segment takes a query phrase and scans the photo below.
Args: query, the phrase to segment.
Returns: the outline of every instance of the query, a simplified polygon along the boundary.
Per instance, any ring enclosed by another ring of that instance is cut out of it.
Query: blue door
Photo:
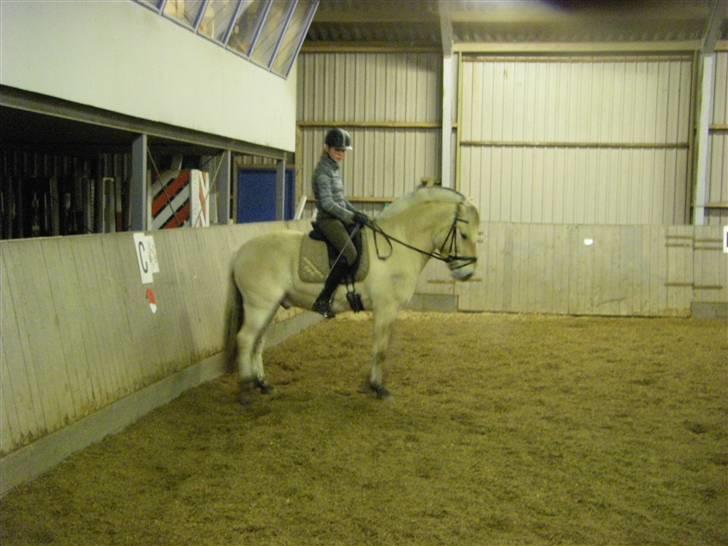
[[[276,170],[247,169],[239,171],[237,211],[237,223],[244,223],[276,220]],[[292,219],[294,214],[294,205],[295,179],[293,170],[286,170],[284,184],[284,220]]]

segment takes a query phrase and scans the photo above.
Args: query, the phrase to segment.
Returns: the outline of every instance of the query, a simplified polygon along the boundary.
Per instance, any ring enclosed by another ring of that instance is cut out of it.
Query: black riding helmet
[[[352,150],[352,139],[350,134],[344,130],[339,128],[335,128],[328,131],[325,138],[325,144],[330,148],[340,148],[348,150]]]

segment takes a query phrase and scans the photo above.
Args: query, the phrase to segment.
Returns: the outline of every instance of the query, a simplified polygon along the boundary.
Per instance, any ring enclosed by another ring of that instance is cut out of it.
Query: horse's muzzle
[[[474,267],[472,270],[469,268],[467,269],[457,269],[451,270],[451,275],[455,280],[460,281],[467,281],[473,276],[474,272]]]

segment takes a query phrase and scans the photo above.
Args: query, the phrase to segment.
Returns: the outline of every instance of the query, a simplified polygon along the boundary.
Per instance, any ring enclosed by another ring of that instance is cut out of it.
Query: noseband
[[[453,220],[446,237],[439,249],[432,252],[426,251],[411,245],[392,236],[383,231],[374,221],[367,226],[374,231],[374,241],[377,257],[381,260],[385,260],[391,257],[393,249],[392,241],[393,241],[409,249],[446,263],[451,271],[462,268],[477,262],[477,257],[473,256],[462,256],[458,255],[457,223],[470,223],[459,216],[462,205],[461,201],[457,206]],[[390,246],[390,252],[386,255],[380,253],[377,236],[378,234],[382,235]],[[464,262],[453,267],[453,262],[459,262],[460,261]]]

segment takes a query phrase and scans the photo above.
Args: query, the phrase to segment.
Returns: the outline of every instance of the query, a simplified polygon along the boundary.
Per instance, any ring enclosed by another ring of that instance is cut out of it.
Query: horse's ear
[[[441,187],[441,180],[433,177],[423,177],[420,182],[420,186],[423,187],[429,188],[436,187]]]

